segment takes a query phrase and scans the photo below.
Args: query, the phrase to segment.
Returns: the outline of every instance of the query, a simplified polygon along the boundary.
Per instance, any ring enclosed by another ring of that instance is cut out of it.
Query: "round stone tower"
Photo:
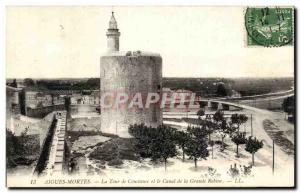
[[[155,127],[162,124],[162,110],[158,103],[152,103],[148,108],[145,104],[147,96],[151,93],[155,93],[160,94],[162,91],[162,59],[159,54],[148,53],[139,51],[133,52],[119,52],[119,33],[114,15],[112,15],[107,35],[108,41],[108,51],[105,55],[101,57],[101,71],[100,75],[101,81],[101,86],[100,90],[101,96],[101,101],[109,96],[113,105],[110,107],[101,106],[101,132],[115,134],[121,137],[131,137],[128,131],[128,126],[135,124],[143,124]],[[125,95],[129,96],[127,105],[114,105],[118,98],[118,95]],[[130,106],[129,104],[137,96],[137,98],[142,99],[143,106],[137,105]],[[112,27],[114,31],[112,34]]]

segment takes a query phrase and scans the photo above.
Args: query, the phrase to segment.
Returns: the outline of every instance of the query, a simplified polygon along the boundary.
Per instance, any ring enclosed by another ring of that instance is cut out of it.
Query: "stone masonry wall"
[[[161,93],[162,85],[162,60],[160,56],[154,55],[145,55],[142,54],[137,56],[127,55],[105,56],[101,57],[101,97],[106,92],[112,92],[116,93],[120,92],[124,92],[132,96],[138,92],[142,93],[143,99],[143,104],[145,104],[147,93],[152,92]],[[101,108],[101,132],[116,134],[122,137],[130,137],[128,130],[129,125],[143,123],[150,126],[157,126],[162,124],[162,112],[159,105],[153,105],[147,109],[133,108],[129,109],[125,107],[115,108]]]

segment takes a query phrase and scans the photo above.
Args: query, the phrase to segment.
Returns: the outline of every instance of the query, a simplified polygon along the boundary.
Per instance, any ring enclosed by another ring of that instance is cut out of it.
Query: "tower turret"
[[[112,12],[111,18],[109,22],[109,27],[106,34],[107,36],[107,47],[108,51],[113,51],[111,52],[118,51],[119,51],[119,40],[120,34],[119,29],[118,29],[116,20],[114,16],[114,12]]]

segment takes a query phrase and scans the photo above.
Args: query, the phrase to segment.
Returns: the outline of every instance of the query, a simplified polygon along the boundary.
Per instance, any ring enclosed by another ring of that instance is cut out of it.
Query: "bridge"
[[[199,99],[194,102],[201,104],[200,105],[200,107],[205,107],[210,109],[219,110],[232,110],[245,109],[249,109],[249,107],[253,107],[261,109],[275,109],[282,108],[282,104],[284,100],[284,99],[289,97],[294,96],[294,90],[290,90],[288,91],[280,92],[276,93],[272,93],[263,95],[252,96],[239,98],[226,98],[204,99]]]
[[[286,98],[294,96],[294,93],[289,93],[289,94],[278,96],[272,96],[268,97],[256,98],[244,100],[227,100],[229,101],[244,105],[250,106],[262,109],[268,109],[272,110],[273,109],[277,109],[282,108],[282,104],[283,102]]]

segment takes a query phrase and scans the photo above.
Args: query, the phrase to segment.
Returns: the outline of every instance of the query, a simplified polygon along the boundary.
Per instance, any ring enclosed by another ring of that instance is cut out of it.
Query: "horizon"
[[[256,77],[258,76],[254,77],[253,76],[245,77],[247,76],[243,77],[223,77],[222,76],[216,77],[218,76],[212,77],[193,77],[185,76],[180,77],[170,76],[164,76],[161,78],[189,78],[202,79],[200,78],[207,79],[216,79],[220,78],[225,79],[265,79],[282,78],[291,78],[295,79],[295,76],[276,76]],[[51,78],[37,77],[27,77],[21,78],[11,77],[7,77],[4,79],[24,79],[28,78],[33,79],[42,79],[46,80],[59,79],[86,79],[97,78],[102,79],[99,77],[55,77]]]
[[[295,79],[295,77],[293,76],[283,76],[279,77],[279,76],[277,77],[230,77],[232,78],[228,77],[161,77],[164,78],[174,78],[183,79],[187,78],[194,79]],[[55,80],[62,79],[66,80],[79,79],[92,79],[97,78],[102,79],[99,77],[66,77],[48,78],[37,78],[33,77],[17,78],[9,77],[5,79],[7,80],[10,79],[27,79],[27,78],[35,80]]]

